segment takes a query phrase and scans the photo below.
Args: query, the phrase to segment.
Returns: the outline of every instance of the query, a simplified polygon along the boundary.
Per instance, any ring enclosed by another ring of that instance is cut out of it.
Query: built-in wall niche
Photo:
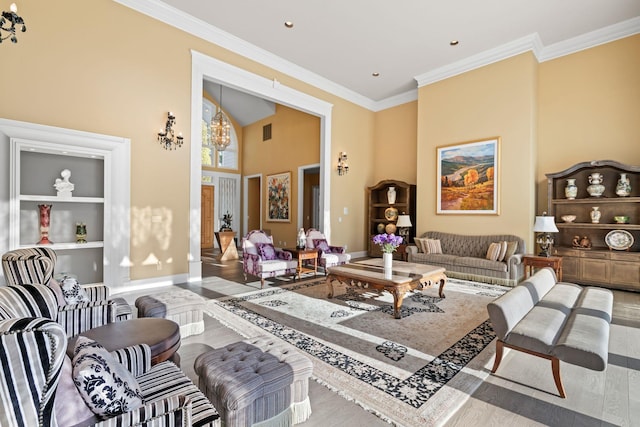
[[[58,256],[55,273],[74,273],[81,283],[105,282],[113,290],[129,283],[130,207],[130,143],[128,139],[104,135],[0,119],[0,142],[8,138],[9,157],[0,152],[0,162],[9,167],[10,191],[9,197],[1,202],[9,204],[9,220],[6,228],[10,231],[7,247],[0,240],[1,251],[36,246],[40,239],[40,215],[38,204],[51,204],[49,238],[53,243],[47,246],[55,250]],[[70,170],[69,181],[75,185],[70,197],[59,197],[54,185],[64,169]],[[85,223],[87,232],[86,243],[76,242],[76,223]]]

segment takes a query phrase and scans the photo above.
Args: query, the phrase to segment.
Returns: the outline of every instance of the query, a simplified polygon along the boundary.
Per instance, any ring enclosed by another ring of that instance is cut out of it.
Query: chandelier
[[[217,112],[211,121],[211,144],[215,146],[218,151],[224,151],[230,144],[230,132],[231,126],[229,120],[222,110],[222,85],[220,85],[220,94],[218,110]]]
[[[9,37],[12,43],[17,43],[16,30],[16,26],[22,26],[20,30],[22,32],[26,32],[26,26],[24,22],[23,18],[17,15],[17,7],[15,3],[10,4],[10,12],[3,11],[0,17],[0,30],[9,33],[3,37],[2,32],[0,32],[0,43]],[[5,24],[11,24],[9,25],[5,26]]]

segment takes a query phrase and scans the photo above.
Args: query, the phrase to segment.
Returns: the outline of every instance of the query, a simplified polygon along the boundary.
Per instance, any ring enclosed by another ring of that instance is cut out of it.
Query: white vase
[[[627,173],[621,173],[616,188],[616,194],[621,197],[626,197],[630,195],[631,193],[631,188],[630,181],[626,174]]]
[[[392,187],[389,187],[387,193],[388,203],[390,204],[394,204],[396,201],[396,191],[394,186],[390,186]]]
[[[575,183],[577,179],[567,179],[567,184],[565,188],[565,194],[566,198],[570,200],[574,200],[576,198],[578,189]]]
[[[599,207],[592,207],[592,211],[590,212],[591,222],[594,223],[599,223],[601,216],[601,212],[599,211]]]
[[[393,254],[391,253],[383,253],[383,259],[384,271],[385,279],[390,279],[392,278],[393,258]]]

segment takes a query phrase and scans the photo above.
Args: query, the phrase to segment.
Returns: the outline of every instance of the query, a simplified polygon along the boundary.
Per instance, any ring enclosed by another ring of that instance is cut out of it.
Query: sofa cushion
[[[507,335],[504,341],[509,344],[524,348],[544,354],[551,354],[552,350],[559,338],[565,323],[570,314],[560,307],[555,308],[536,305],[526,315]]]
[[[554,355],[565,362],[585,367],[593,370],[602,371],[607,367],[609,336],[610,327],[609,322],[600,317],[574,312],[569,318],[561,335],[557,341],[557,346],[552,350]]]
[[[501,244],[496,242],[490,244],[485,257],[487,260],[494,261],[498,261],[501,250]]]
[[[441,254],[443,253],[440,240],[436,239],[426,239],[423,244],[424,252],[430,254]]]
[[[111,354],[100,344],[83,336],[79,336],[74,350],[73,365],[73,376],[74,382],[86,404],[98,417],[107,418],[136,409],[144,404],[140,386],[131,373],[124,366],[117,362]]]
[[[425,241],[428,239],[424,238],[416,237],[414,238],[414,242],[417,248],[419,253],[426,253],[425,248]]]
[[[442,254],[434,254],[418,253],[414,255],[415,261],[428,264],[436,264],[443,265],[441,264],[453,265],[455,261],[458,257],[456,255]]]
[[[480,258],[470,257],[457,257],[453,264],[456,265],[477,268],[496,271],[505,272],[507,271],[507,264],[503,262],[489,260]]]
[[[507,241],[507,248],[505,252],[504,259],[504,260],[508,260],[509,258],[515,254],[518,248],[518,242],[516,241]]]

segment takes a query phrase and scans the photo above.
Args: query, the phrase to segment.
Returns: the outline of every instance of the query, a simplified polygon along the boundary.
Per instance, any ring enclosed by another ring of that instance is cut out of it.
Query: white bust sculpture
[[[68,169],[64,169],[61,173],[62,179],[58,177],[55,181],[54,187],[56,188],[58,197],[71,197],[72,195],[71,193],[74,189],[74,184],[69,181],[71,173]]]

